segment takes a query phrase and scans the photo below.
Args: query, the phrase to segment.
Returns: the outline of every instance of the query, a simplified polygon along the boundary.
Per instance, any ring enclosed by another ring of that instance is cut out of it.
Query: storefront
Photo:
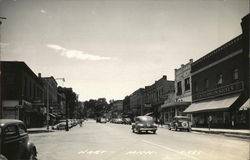
[[[192,103],[190,102],[172,102],[170,103],[165,103],[162,105],[161,106],[161,111],[163,115],[164,121],[166,123],[168,123],[172,121],[175,116],[179,116],[186,115],[186,113],[182,112]]]
[[[247,106],[247,102],[239,93],[237,94],[233,94],[203,101],[201,102],[193,103],[183,112],[188,113],[192,113],[193,122],[193,126],[196,127],[208,127],[209,123],[212,128],[248,128],[249,122],[249,107],[248,108]],[[244,106],[241,102],[245,102]]]

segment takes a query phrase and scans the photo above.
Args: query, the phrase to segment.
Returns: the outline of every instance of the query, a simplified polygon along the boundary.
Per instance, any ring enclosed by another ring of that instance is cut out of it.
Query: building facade
[[[133,117],[141,115],[143,115],[143,107],[145,103],[145,89],[143,88],[141,88],[137,90],[130,95],[130,107]]]
[[[249,125],[249,107],[242,108],[249,98],[249,15],[248,15],[242,19],[242,27],[243,33],[235,38],[194,62],[191,66],[192,88],[192,104],[184,111],[187,113],[192,113],[194,121],[194,126],[207,127],[210,123],[212,127],[239,128],[247,128]]]
[[[1,63],[2,79],[1,83],[2,89],[1,89],[3,112],[3,118],[12,119],[19,119],[23,121],[29,127],[43,126],[44,117],[45,105],[44,107],[43,87],[44,85],[42,80],[38,77],[36,75],[24,62],[12,61],[2,61]]]
[[[161,105],[167,100],[173,98],[174,92],[175,91],[174,86],[174,81],[167,80],[167,76],[165,74],[162,78],[156,81],[155,82],[155,83],[150,86],[146,86],[145,89],[145,101],[144,110],[144,114],[148,114],[152,113],[152,116],[156,118],[162,118],[163,116],[161,109]]]
[[[114,100],[113,102],[112,100],[111,107],[111,117],[114,118],[121,117],[123,112],[123,100]]]
[[[72,119],[73,118],[77,118],[75,112],[76,114],[76,111],[78,103],[78,99],[76,94],[73,90],[72,88],[63,87],[62,89],[62,87],[58,87],[58,92],[62,94],[62,92],[65,96],[66,103],[65,106],[66,110],[65,108],[65,117],[68,118]]]
[[[166,123],[171,122],[174,117],[175,116],[179,116],[184,115],[186,114],[182,112],[191,104],[192,99],[191,96],[192,91],[191,93],[191,65],[193,62],[193,61],[191,58],[187,64],[182,64],[180,68],[176,69],[175,70],[175,92],[174,97],[167,99],[161,107],[164,115],[164,122]]]

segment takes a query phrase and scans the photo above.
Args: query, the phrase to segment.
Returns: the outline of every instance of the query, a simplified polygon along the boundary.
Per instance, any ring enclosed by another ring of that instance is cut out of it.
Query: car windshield
[[[138,119],[140,121],[138,122],[142,122],[153,123],[154,122],[152,117],[142,117]]]

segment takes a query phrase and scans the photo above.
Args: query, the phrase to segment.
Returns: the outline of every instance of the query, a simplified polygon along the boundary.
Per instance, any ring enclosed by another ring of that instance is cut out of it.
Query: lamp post
[[[2,80],[1,82],[2,76],[2,72],[1,74],[2,70],[1,61],[2,61],[1,56],[1,43],[0,45],[0,119],[4,118],[3,117],[3,113],[2,98]],[[0,29],[1,27],[1,23],[2,25],[1,19],[5,20],[7,18],[3,17],[0,17]],[[1,41],[1,36],[0,38],[0,43]]]

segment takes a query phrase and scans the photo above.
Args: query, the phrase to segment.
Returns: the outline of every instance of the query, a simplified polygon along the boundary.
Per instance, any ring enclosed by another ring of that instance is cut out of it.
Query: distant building
[[[44,85],[42,80],[38,77],[36,75],[24,62],[16,61],[1,61],[2,82],[1,85],[2,104],[3,108],[2,118],[13,119],[18,119],[23,120],[27,127],[33,127],[42,126],[44,121],[44,115],[45,109],[43,93],[43,87]]]
[[[130,95],[130,101],[129,99],[130,105],[130,109],[132,113],[133,117],[141,115],[143,115],[143,109],[145,102],[145,89],[141,88],[137,90]]]
[[[57,83],[54,77],[53,76],[49,77],[41,77],[41,75],[39,72],[39,77],[43,80],[44,86],[43,91],[44,89],[44,101],[46,106],[49,105],[49,111],[50,119],[54,119],[58,118],[58,113],[56,112],[59,112],[58,100],[56,99],[58,98]]]
[[[243,32],[242,34],[233,39],[196,61],[191,65],[192,85],[192,104],[183,112],[192,113],[195,124],[193,125],[198,126],[207,127],[210,122],[212,127],[237,128],[249,128],[249,14],[243,18],[241,23]]]
[[[123,101],[121,100],[115,100],[113,101],[112,101],[110,105],[111,105],[111,117],[115,118],[120,117],[122,116],[123,110]]]
[[[126,116],[127,115],[131,114],[130,103],[130,96],[126,96],[123,100],[123,112]]]
[[[59,87],[58,86],[58,91],[59,93],[63,93],[65,95],[66,105],[65,103],[66,107],[66,111],[65,115],[66,117],[71,119],[74,118],[78,118],[75,116],[77,116],[75,111],[77,110],[78,100],[77,96],[75,92],[74,93],[72,88],[68,88],[64,87],[65,88]]]
[[[164,104],[165,101],[172,98],[173,100],[174,90],[175,92],[174,85],[174,81],[167,80],[167,76],[165,74],[161,79],[157,80],[154,84],[145,87],[145,96],[144,113],[142,114],[150,114],[155,117],[157,118],[161,118],[163,116],[161,110],[161,105]]]
[[[190,105],[192,100],[191,95],[192,97],[191,86],[191,65],[193,61],[191,58],[190,60],[186,65],[182,64],[180,68],[176,69],[175,70],[175,93],[173,98],[171,99],[166,100],[162,106],[161,105],[162,110],[164,113],[164,121],[167,122],[173,121],[172,120],[175,115],[176,116],[184,115],[183,111]]]

